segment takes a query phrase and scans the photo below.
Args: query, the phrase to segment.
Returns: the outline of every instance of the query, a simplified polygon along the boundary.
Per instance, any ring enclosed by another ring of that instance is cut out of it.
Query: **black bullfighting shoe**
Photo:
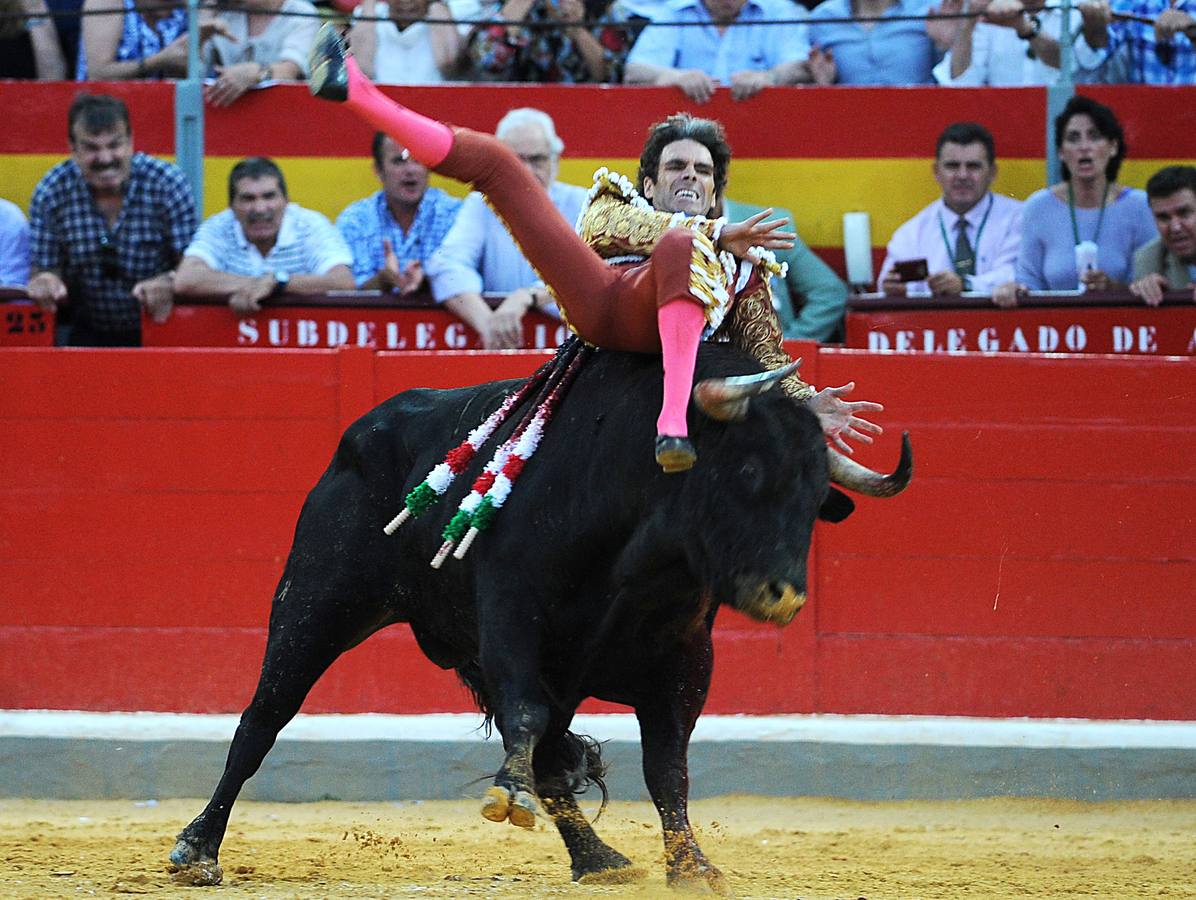
[[[348,82],[345,61],[347,47],[336,26],[329,21],[321,27],[309,53],[309,89],[313,96],[336,102],[344,102],[348,97]]]
[[[655,442],[655,458],[665,473],[670,474],[688,470],[693,466],[697,458],[696,451],[691,441],[686,437],[663,435],[657,435]]]

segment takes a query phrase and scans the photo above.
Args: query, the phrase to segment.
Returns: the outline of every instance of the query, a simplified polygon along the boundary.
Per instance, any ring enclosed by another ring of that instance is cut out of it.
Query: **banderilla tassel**
[[[430,564],[432,568],[439,569],[449,554],[452,550],[455,542],[451,540],[446,540],[432,559]]]

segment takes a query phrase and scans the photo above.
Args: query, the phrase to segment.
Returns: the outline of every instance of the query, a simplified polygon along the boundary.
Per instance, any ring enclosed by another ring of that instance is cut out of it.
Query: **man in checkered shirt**
[[[141,342],[141,308],[159,322],[169,317],[173,302],[173,270],[197,227],[196,205],[187,180],[178,167],[135,150],[127,108],[123,102],[109,95],[78,95],[67,112],[72,158],[53,167],[36,186],[30,205],[32,275],[27,288],[30,298],[51,313],[66,304],[72,322],[65,340],[75,346],[138,346]]]
[[[176,288],[181,295],[226,297],[234,313],[243,316],[259,312],[263,300],[288,293],[315,294],[356,288],[351,268],[353,255],[339,232],[323,214],[289,202],[284,174],[271,159],[252,156],[237,163],[228,176],[229,208],[204,221],[186,252],[177,272]]]
[[[1080,69],[1103,72],[1103,81],[1165,85],[1196,84],[1196,0],[1113,0],[1087,0],[1077,6],[1083,16],[1085,40],[1076,43],[1076,62]],[[1125,17],[1113,22],[1116,13]]]

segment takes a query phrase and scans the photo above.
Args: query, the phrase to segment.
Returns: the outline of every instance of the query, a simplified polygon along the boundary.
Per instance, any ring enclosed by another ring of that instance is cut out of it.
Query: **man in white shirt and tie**
[[[950,124],[938,138],[933,172],[943,195],[898,228],[889,243],[878,281],[883,293],[900,296],[921,294],[956,295],[965,292],[991,292],[996,286],[1013,278],[1022,229],[1022,202],[990,191],[997,172],[994,142],[989,130],[975,123],[963,122]],[[900,263],[909,263],[926,260],[926,280],[903,279]]]

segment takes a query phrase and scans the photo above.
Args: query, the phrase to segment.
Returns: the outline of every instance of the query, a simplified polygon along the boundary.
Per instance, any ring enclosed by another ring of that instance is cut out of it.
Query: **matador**
[[[663,396],[655,444],[656,459],[666,473],[685,471],[697,460],[686,421],[698,346],[703,338],[728,339],[771,369],[788,364],[768,280],[781,271],[770,251],[793,246],[784,219],[767,221],[767,211],[735,224],[709,217],[725,187],[731,152],[719,123],[678,113],[651,127],[643,150],[636,183],[600,168],[577,228],[565,221],[535,177],[506,145],[490,135],[451,126],[422,115],[382,94],[358,68],[331,22],[322,28],[312,49],[309,85],[313,95],[341,102],[408,150],[411,156],[438,173],[469,184],[486,197],[555,298],[570,328],[588,343],[609,349],[662,354]],[[816,391],[794,372],[781,381],[784,391],[816,412],[829,440],[850,453],[845,437],[870,443],[881,428],[857,415],[882,409],[879,404],[841,399],[853,385]]]

